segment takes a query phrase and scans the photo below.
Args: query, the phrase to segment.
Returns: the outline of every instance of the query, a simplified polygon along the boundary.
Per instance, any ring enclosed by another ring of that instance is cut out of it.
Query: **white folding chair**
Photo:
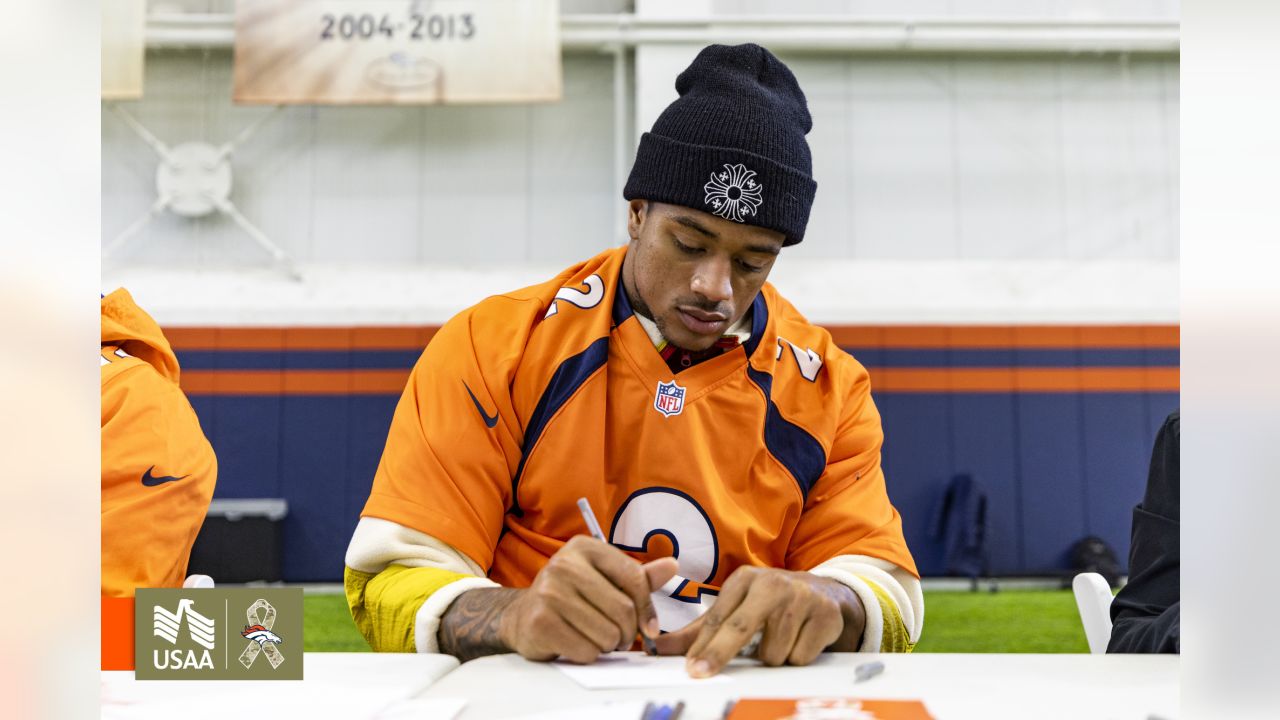
[[[212,588],[216,586],[211,576],[201,574],[194,574],[187,577],[183,583],[183,588]]]
[[[1113,597],[1110,586],[1102,575],[1092,572],[1076,574],[1072,583],[1075,598],[1091,654],[1105,654],[1111,636],[1112,624],[1110,613],[1110,607]]]

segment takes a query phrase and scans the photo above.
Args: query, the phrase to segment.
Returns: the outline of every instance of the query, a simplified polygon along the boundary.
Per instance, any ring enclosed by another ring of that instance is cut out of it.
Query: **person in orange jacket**
[[[157,323],[137,305],[126,290],[119,289],[101,299],[101,419],[102,595],[114,597],[133,597],[136,588],[182,587],[191,549],[208,509],[216,481],[217,463],[213,449],[201,430],[199,420],[179,385],[179,362]]]

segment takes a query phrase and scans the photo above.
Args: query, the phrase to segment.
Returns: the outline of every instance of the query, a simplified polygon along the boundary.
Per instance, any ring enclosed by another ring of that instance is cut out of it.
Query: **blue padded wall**
[[[991,573],[1001,576],[1065,572],[1070,546],[1086,534],[1101,535],[1127,565],[1131,511],[1143,494],[1151,445],[1163,419],[1178,406],[1178,393],[1159,390],[1114,391],[902,390],[890,385],[873,392],[886,431],[883,460],[891,500],[903,515],[905,534],[923,575],[939,574],[943,569],[942,545],[930,532],[946,483],[957,473],[970,473],[989,494],[988,527]],[[336,388],[317,394],[298,392],[236,394],[209,381],[187,392],[220,461],[216,498],[284,497],[291,508],[283,527],[283,576],[290,582],[341,581],[346,546],[368,494],[399,394],[389,387],[375,391]],[[871,346],[851,351],[872,371],[873,389],[883,368],[931,369],[942,373],[954,368],[1177,366],[1177,348],[920,350]],[[417,349],[348,349],[184,350],[177,344],[185,378],[190,374],[249,371],[406,372],[420,353]]]

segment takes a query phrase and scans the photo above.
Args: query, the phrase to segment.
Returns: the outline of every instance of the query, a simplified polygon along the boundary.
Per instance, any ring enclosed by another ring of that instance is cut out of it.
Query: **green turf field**
[[[1033,591],[1005,590],[998,592],[925,592],[926,620],[923,636],[915,652],[1017,652],[1040,653],[1087,652],[1087,645],[1071,591]],[[341,594],[317,594],[305,596],[305,651],[369,651],[368,647],[354,626]]]
[[[915,652],[970,652],[1087,653],[1088,646],[1071,590],[1037,591],[1004,590],[999,592],[925,592],[925,626]]]

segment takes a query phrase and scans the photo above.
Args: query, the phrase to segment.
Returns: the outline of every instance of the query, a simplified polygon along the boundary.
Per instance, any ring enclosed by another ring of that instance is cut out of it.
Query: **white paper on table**
[[[299,682],[210,681],[197,684],[208,686],[208,694],[192,694],[188,682],[185,687],[186,698],[174,692],[180,686],[164,687],[167,681],[142,681],[151,684],[129,683],[104,684],[101,699],[101,716],[103,720],[199,720],[221,718],[243,714],[247,708],[266,717],[341,717],[350,720],[399,720],[428,717],[441,720],[450,720],[460,714],[466,704],[465,698],[413,699],[379,700],[376,695],[364,696],[351,687],[317,687]],[[237,685],[237,691],[218,692],[219,688],[233,684]]]
[[[508,718],[508,720],[640,720],[647,704],[643,701],[629,700],[618,700],[581,706],[561,708]]]
[[[461,713],[467,702],[466,698],[420,698],[402,700],[387,706],[382,709],[373,716],[374,720],[418,720],[422,718],[430,718],[434,720],[451,720]]]
[[[257,682],[263,689],[250,698],[229,693],[229,697],[198,696],[190,699],[171,697],[148,698],[134,701],[115,699],[105,700],[101,707],[101,717],[105,720],[171,720],[178,718],[200,720],[231,717],[247,712],[265,717],[337,717],[368,720],[382,717],[377,713],[381,709],[376,701],[371,703],[349,688],[340,691],[315,692],[311,698],[304,699],[294,692],[279,692],[272,686],[291,684],[286,681],[281,683]],[[217,681],[208,681],[209,686],[217,687]]]
[[[578,665],[561,661],[552,663],[556,668],[586,689],[608,689],[660,687],[726,683],[731,681],[721,673],[706,679],[693,679],[685,671],[685,656],[652,657],[640,655],[605,656],[589,665]]]

